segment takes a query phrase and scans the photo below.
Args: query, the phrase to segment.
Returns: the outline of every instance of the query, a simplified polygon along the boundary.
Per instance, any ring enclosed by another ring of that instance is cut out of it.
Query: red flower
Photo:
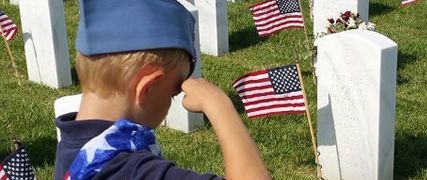
[[[346,21],[348,21],[351,16],[351,11],[347,11],[345,12],[340,16]]]
[[[332,25],[334,22],[335,21],[331,18],[329,18],[328,20]]]
[[[346,17],[350,17],[351,15],[351,11],[346,11],[343,15]]]

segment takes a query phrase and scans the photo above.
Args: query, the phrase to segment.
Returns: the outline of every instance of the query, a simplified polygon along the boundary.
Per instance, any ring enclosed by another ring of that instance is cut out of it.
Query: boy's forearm
[[[215,103],[211,104],[208,112],[205,112],[213,127],[217,136],[223,153],[227,179],[270,179],[270,177],[263,161],[259,153],[256,148],[255,144],[250,137],[245,126],[242,122],[232,103],[228,98],[223,103],[215,105]]]

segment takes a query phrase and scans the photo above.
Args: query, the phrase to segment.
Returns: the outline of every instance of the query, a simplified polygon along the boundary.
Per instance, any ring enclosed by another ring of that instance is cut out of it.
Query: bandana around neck
[[[69,172],[65,175],[64,179],[81,180],[90,179],[103,169],[104,165],[118,154],[121,152],[132,152],[142,150],[146,150],[151,152],[156,155],[160,156],[160,148],[155,139],[155,135],[153,130],[149,129],[125,119],[120,119],[107,129],[100,134],[89,141],[82,147],[71,165]]]

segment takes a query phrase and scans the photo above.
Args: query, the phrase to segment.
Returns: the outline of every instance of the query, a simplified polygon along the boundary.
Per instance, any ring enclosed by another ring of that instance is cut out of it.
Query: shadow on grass
[[[256,29],[253,27],[246,27],[246,28],[238,30],[239,31],[234,32],[233,31],[229,37],[230,48],[230,52],[234,52],[234,51],[247,48],[256,44],[258,44],[263,41],[258,37],[258,35]]]
[[[402,53],[401,51],[398,51],[398,59],[397,70],[405,69],[406,66],[412,64],[416,62],[417,58],[416,56],[409,54]],[[397,84],[400,85],[408,82],[409,81],[397,73]]]
[[[394,179],[409,179],[420,174],[422,170],[427,168],[427,136],[416,136],[409,134],[405,134],[400,135],[396,134],[395,147],[394,173]]]
[[[369,6],[369,14],[370,16],[374,16],[386,14],[396,9],[393,6],[387,5],[381,3],[375,2],[376,3],[371,3]]]
[[[78,85],[79,83],[78,75],[77,74],[76,69],[77,68],[73,67],[71,69],[72,83]]]
[[[228,95],[231,100],[233,103],[236,109],[239,114],[242,113],[246,113],[245,109],[244,111],[244,106],[239,95],[238,94],[234,92],[230,92]]]
[[[57,140],[53,138],[47,137],[41,137],[29,142],[25,144],[24,143],[25,147],[29,154],[31,163],[34,167],[43,166],[46,164],[50,165],[54,165],[55,159]]]
[[[302,70],[301,73],[302,76],[308,78],[308,77],[313,75],[313,71],[307,70]]]

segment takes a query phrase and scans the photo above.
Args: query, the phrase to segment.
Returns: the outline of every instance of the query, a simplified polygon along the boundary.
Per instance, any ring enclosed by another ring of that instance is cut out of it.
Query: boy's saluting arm
[[[228,96],[221,90],[204,79],[200,78],[201,79],[187,79],[181,86],[185,96],[183,100],[183,105],[187,110],[195,112],[201,112],[205,113],[213,127],[221,147],[225,164],[225,170],[227,179],[271,179],[264,162],[261,157],[253,141],[249,135],[237,112]]]

